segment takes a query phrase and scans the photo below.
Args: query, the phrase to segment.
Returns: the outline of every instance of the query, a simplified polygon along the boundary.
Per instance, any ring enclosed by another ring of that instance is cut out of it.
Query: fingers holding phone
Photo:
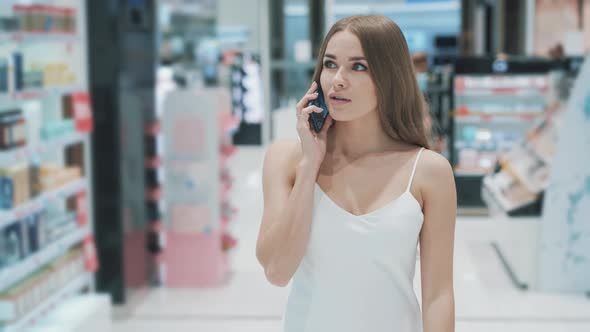
[[[322,91],[318,84],[314,82],[306,94],[297,105],[297,130],[301,142],[303,153],[303,157],[319,167],[324,157],[326,149],[326,142],[327,132],[333,121],[329,116]]]

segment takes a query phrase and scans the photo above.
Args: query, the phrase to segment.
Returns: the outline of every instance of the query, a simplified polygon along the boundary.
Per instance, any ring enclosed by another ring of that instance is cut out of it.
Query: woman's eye
[[[358,63],[357,63],[353,65],[353,69],[355,70],[362,71],[367,70],[367,67],[365,65]]]
[[[331,61],[325,61],[324,63],[324,67],[329,68],[335,68],[335,64]]]

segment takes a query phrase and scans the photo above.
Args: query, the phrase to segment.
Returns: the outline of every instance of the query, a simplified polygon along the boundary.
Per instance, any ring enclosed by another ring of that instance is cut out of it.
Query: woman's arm
[[[447,160],[443,157],[431,151],[425,151],[423,158],[418,168],[417,177],[420,181],[423,201],[424,221],[420,236],[420,261],[421,267],[423,324],[424,332],[453,332],[455,324],[454,289],[453,284],[453,259],[456,212],[456,189],[452,169]]]
[[[311,223],[313,206],[314,188],[318,171],[318,167],[301,159],[301,152],[294,152],[300,149],[298,141],[278,141],[270,145],[266,155],[263,168],[263,185],[264,207],[262,222],[257,242],[256,252],[258,260],[264,268],[267,279],[274,285],[282,287],[286,286],[298,267],[307,247],[311,231]]]

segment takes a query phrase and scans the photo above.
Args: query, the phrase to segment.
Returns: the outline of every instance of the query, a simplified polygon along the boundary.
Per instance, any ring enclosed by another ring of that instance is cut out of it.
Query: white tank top
[[[421,206],[410,191],[417,163],[423,150],[421,148],[416,157],[406,191],[383,207],[362,215],[351,214],[332,201],[316,183],[311,235],[307,250],[291,282],[291,288],[283,320],[284,332],[359,332],[363,331],[380,332],[422,332],[422,321],[420,308],[413,286],[419,235],[423,221]]]

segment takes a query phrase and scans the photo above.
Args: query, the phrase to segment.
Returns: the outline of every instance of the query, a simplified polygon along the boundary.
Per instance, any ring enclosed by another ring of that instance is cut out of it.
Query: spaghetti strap
[[[410,191],[411,186],[412,184],[416,169],[418,161],[422,152],[425,149],[422,147],[417,154],[417,155],[415,159],[411,175],[409,181],[406,191]]]

